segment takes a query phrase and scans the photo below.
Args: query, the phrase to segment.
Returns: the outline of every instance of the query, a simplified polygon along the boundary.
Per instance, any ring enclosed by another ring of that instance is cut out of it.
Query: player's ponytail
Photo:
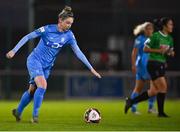
[[[137,36],[144,33],[144,29],[145,30],[147,26],[152,25],[152,23],[150,22],[145,22],[142,24],[137,25],[133,31],[133,33],[136,37]]]
[[[172,20],[171,18],[163,17],[159,19],[154,19],[153,22],[156,30],[162,30],[164,25],[165,27],[169,21]]]
[[[69,17],[74,17],[72,10],[73,9],[69,6],[65,6],[65,8],[59,13],[58,18],[62,18],[60,19],[64,20]]]

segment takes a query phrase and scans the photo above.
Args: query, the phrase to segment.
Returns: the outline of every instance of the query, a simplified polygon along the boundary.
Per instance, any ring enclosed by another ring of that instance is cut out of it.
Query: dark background
[[[151,21],[156,18],[164,17],[170,17],[174,20],[175,26],[173,34],[176,54],[175,58],[171,59],[169,65],[169,70],[180,70],[180,63],[178,62],[180,46],[179,45],[180,40],[179,36],[180,26],[180,17],[179,0],[173,0],[172,1],[166,0],[103,0],[53,0],[49,1],[45,0],[34,0],[34,3],[29,5],[34,9],[34,25],[32,25],[35,29],[47,24],[57,23],[57,14],[63,9],[65,5],[70,5],[73,9],[75,16],[75,21],[72,27],[72,29],[75,35],[79,45],[84,53],[97,68],[101,70],[130,70],[130,55],[132,48],[134,36],[133,37],[132,30],[136,25],[145,21]],[[5,53],[14,47],[21,38],[30,31],[28,28],[29,19],[28,4],[28,0],[12,0],[14,1],[1,0],[0,7],[0,69],[5,69],[9,67],[13,69],[26,69],[26,58],[31,50],[26,44],[17,54],[13,61],[9,61],[5,59]],[[77,61],[68,47],[65,47],[58,59],[55,67],[58,69],[71,69],[75,70],[82,69],[86,69],[81,62]],[[118,62],[111,66],[108,62],[111,58],[109,56],[110,52],[118,55]],[[100,54],[100,62],[97,57],[93,63],[94,52]],[[113,48],[109,48],[113,42],[117,45]],[[37,43],[38,39],[34,43],[34,47]],[[65,59],[66,61],[61,61]]]

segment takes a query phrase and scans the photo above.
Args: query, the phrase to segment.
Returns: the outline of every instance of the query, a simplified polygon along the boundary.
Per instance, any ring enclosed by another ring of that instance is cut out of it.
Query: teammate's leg
[[[36,123],[38,122],[38,120],[39,110],[42,103],[45,92],[47,87],[47,83],[45,77],[43,76],[39,76],[35,77],[35,82],[37,86],[37,88],[34,94],[34,102],[33,115],[33,119],[32,121]]]
[[[153,82],[155,86],[159,89],[159,93],[157,94],[157,98],[158,112],[158,116],[161,117],[168,117],[164,112],[164,106],[165,98],[167,91],[167,84],[165,78],[166,77],[161,77],[159,78],[154,81]]]
[[[21,120],[21,116],[24,109],[30,102],[32,100],[34,93],[34,92],[36,89],[35,85],[34,84],[30,84],[29,89],[27,91],[26,90],[22,96],[18,106],[17,109],[13,109],[12,113],[14,113],[12,114],[16,117],[16,121],[20,121]]]
[[[135,88],[134,89],[131,95],[131,99],[133,99],[138,96],[142,89],[143,89],[145,82],[142,80],[136,80]],[[133,104],[131,108],[131,111],[134,113],[136,113],[137,109],[137,104]]]
[[[153,96],[149,98],[148,101],[148,113],[156,113],[154,114],[158,113],[156,111],[156,109],[154,109],[154,104],[156,100],[156,96]],[[154,84],[153,86],[153,82],[151,80],[150,82],[150,89],[155,89],[156,91]]]
[[[167,85],[165,77],[165,65],[164,63],[154,62],[150,62],[149,64],[149,68],[148,68],[150,72],[151,76],[151,77],[153,81],[154,86],[157,88],[159,93],[157,95],[158,113],[159,117],[168,117],[164,112],[164,106],[165,98],[167,91]]]
[[[156,84],[155,87],[151,87],[149,90],[144,92],[132,100],[132,99],[127,98],[126,101],[125,109],[125,113],[127,113],[128,109],[131,107],[132,107],[133,104],[141,102],[146,100],[153,96],[157,95],[159,89],[156,87]]]
[[[156,96],[153,96],[149,98],[148,101],[148,113],[150,113],[157,114],[157,112],[155,108],[154,109],[154,104],[156,100]]]

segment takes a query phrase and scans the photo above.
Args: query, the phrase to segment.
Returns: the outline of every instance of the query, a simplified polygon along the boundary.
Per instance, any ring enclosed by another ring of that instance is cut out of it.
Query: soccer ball
[[[84,114],[84,118],[85,122],[90,123],[99,123],[101,119],[100,112],[95,108],[90,108],[86,110]]]

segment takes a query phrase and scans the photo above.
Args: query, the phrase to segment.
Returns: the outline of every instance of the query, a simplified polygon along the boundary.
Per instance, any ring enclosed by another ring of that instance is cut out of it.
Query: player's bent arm
[[[91,65],[85,56],[80,49],[75,41],[74,39],[74,41],[71,45],[71,47],[73,51],[79,60],[81,60],[89,69],[93,74],[99,78],[101,78],[100,74],[95,71],[95,70]]]
[[[131,55],[131,63],[132,67],[131,65],[132,68],[132,72],[135,73],[136,73],[136,65],[135,65],[137,53],[138,52],[138,48],[133,48]]]
[[[23,37],[18,43],[12,50],[16,53],[26,42],[32,39],[36,38],[40,36],[40,34],[38,34],[34,31],[30,33]]]
[[[145,45],[143,49],[144,52],[151,53],[156,53],[163,54],[168,50],[166,49],[162,49],[164,48],[159,49],[155,49],[151,48],[147,45]]]
[[[91,71],[92,67],[91,64],[89,62],[78,46],[78,45],[74,43],[75,44],[71,44],[71,47],[73,51],[79,60],[81,60]]]

